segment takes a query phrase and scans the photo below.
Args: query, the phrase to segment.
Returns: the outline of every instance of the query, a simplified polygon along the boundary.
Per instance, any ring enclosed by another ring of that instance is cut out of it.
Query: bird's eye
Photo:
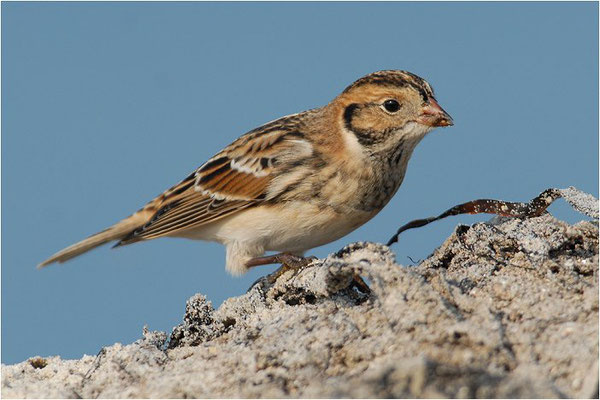
[[[391,100],[386,100],[383,104],[384,107],[386,111],[393,113],[398,111],[401,107],[397,100],[389,99]]]

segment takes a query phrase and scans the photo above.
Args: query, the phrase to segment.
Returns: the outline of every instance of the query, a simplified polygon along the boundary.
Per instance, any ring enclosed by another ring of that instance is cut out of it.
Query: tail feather
[[[104,230],[70,246],[58,252],[43,262],[38,265],[38,269],[46,266],[55,262],[62,263],[95,248],[111,241],[123,238],[144,224],[146,220],[145,213],[137,213]]]

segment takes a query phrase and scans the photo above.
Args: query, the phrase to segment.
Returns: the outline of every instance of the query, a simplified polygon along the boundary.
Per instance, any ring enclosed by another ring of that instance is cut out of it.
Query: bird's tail
[[[138,212],[108,228],[66,248],[58,252],[43,262],[38,265],[39,269],[55,262],[62,263],[68,260],[106,243],[115,240],[120,239],[126,236],[136,229],[143,225],[147,219],[147,215],[143,212]]]

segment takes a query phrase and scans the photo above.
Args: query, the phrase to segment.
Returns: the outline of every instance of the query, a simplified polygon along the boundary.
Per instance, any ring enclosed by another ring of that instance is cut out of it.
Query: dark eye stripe
[[[345,126],[348,130],[353,131],[352,124],[352,119],[356,110],[359,108],[359,104],[354,103],[347,106],[344,112],[344,116]]]
[[[352,125],[352,120],[356,112],[356,111],[360,109],[360,105],[355,103],[348,105],[344,111],[344,117],[345,125],[346,129],[354,134],[361,145],[365,147],[369,147],[381,142],[385,140],[385,135],[379,135],[369,130],[360,129],[356,128]],[[378,104],[370,103],[366,105],[381,106]]]

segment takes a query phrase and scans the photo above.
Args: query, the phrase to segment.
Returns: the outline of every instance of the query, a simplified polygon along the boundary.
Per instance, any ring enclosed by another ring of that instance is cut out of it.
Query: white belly
[[[196,229],[183,232],[177,235],[193,239],[215,241],[226,244],[235,242],[251,244],[262,248],[266,251],[301,253],[307,250],[339,239],[352,231],[372,218],[376,214],[359,211],[355,211],[341,215],[330,208],[321,208],[305,202],[289,202],[282,206],[261,206],[244,210],[234,215]]]

